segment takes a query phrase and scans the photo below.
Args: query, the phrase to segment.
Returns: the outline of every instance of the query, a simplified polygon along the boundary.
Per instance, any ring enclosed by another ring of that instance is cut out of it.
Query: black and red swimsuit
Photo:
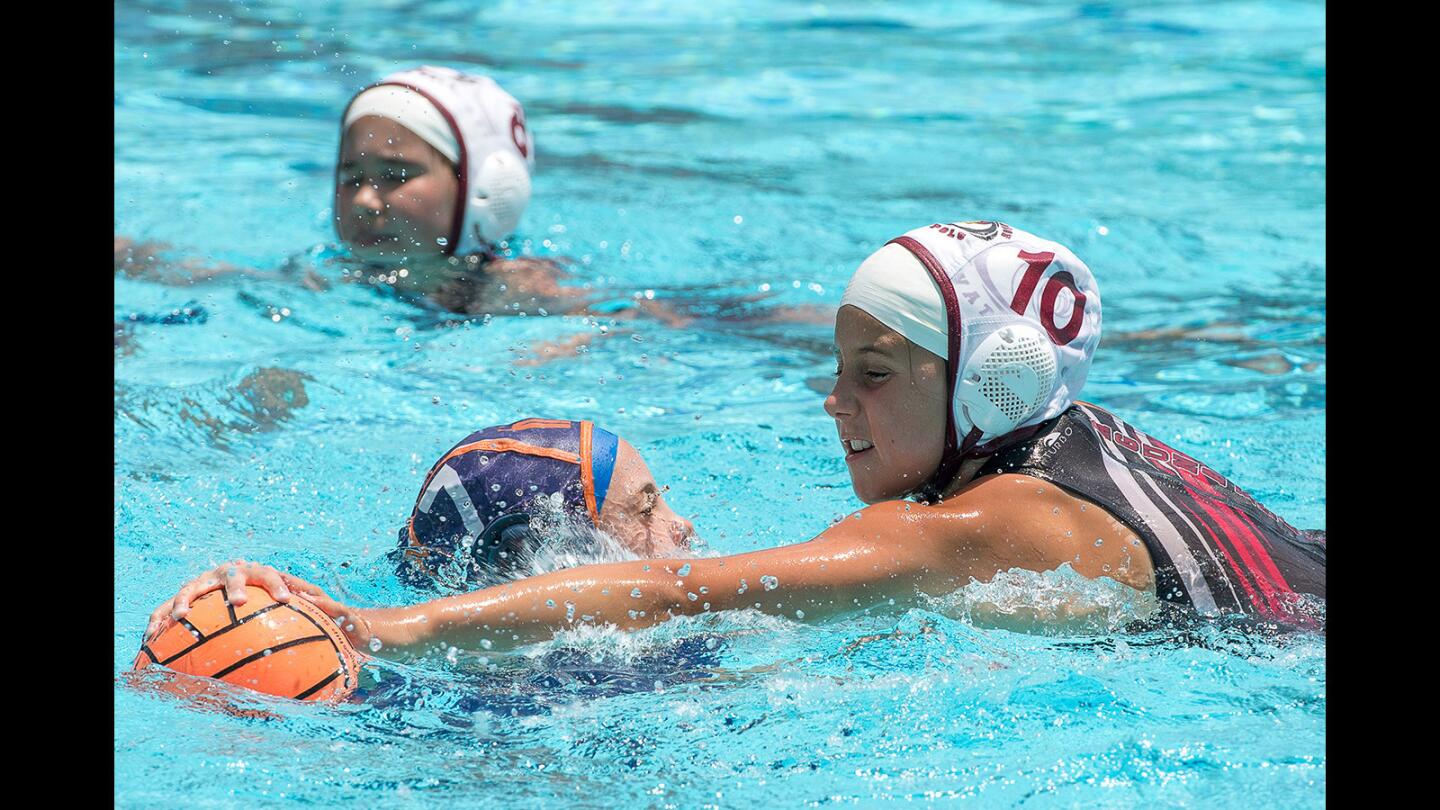
[[[1014,473],[1034,476],[1057,485],[1104,508],[1143,539],[1154,562],[1157,597],[1192,607],[1202,615],[1227,616],[1242,615],[1291,626],[1323,628],[1325,585],[1325,532],[1297,530],[1215,470],[1138,430],[1097,406],[1079,401],[1026,440],[998,451],[978,474]]]

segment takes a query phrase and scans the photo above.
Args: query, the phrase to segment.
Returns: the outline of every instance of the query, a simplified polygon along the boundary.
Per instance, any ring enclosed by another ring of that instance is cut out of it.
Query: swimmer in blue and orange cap
[[[412,511],[399,532],[399,545],[390,555],[400,579],[416,587],[469,591],[552,569],[602,560],[688,556],[694,535],[694,524],[674,512],[663,496],[670,488],[659,486],[640,453],[628,442],[588,421],[531,418],[474,432],[442,455],[427,474]],[[246,602],[245,583],[263,586],[282,602],[290,597],[278,572],[265,566],[239,562],[227,565],[213,582],[196,579],[152,613],[146,638],[158,631],[175,609],[188,610],[190,599],[223,582],[229,598],[237,605]]]
[[[443,455],[428,473],[411,514],[400,532],[400,546],[393,555],[399,575],[410,584],[472,590],[576,559],[651,557],[684,553],[693,534],[693,525],[671,509],[640,454],[627,442],[588,421],[531,418],[474,432]],[[537,557],[553,562],[547,567]]]

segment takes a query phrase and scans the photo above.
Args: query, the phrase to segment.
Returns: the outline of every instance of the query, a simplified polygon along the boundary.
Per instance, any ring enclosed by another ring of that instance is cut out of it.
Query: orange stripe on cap
[[[475,451],[512,452],[548,458],[579,465],[582,461],[577,454],[554,448],[542,447],[511,439],[487,439],[460,446],[454,449],[441,460],[442,464],[458,456]]]
[[[571,426],[571,421],[537,418],[530,418],[514,423],[505,429],[512,431],[521,431],[531,429],[542,429],[567,428]]]
[[[589,421],[581,421],[580,426],[579,442],[580,460],[580,471],[583,488],[585,505],[593,522],[599,525],[599,518],[595,494],[595,485],[593,472],[592,453],[593,423]]]
[[[411,562],[419,567],[428,575],[433,577],[437,575],[435,568],[428,560],[429,555],[436,554],[449,558],[452,556],[440,550],[423,545],[414,531],[413,524],[414,517],[413,512],[411,517],[407,522],[407,528],[410,546],[403,551],[404,556]]]

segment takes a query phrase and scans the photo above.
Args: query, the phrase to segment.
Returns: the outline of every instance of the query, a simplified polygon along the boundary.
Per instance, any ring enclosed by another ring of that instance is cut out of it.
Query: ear
[[[484,572],[495,572],[513,565],[517,552],[524,548],[529,536],[529,517],[526,513],[512,512],[498,517],[485,528],[473,547],[472,556],[478,567]],[[500,556],[501,552],[506,553],[505,557]]]

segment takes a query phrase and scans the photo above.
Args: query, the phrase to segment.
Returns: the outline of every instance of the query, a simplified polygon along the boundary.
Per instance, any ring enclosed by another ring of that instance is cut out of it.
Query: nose
[[[841,379],[837,379],[830,393],[824,401],[824,408],[831,417],[838,420],[843,417],[853,416],[855,412],[854,400]]]
[[[357,214],[364,214],[377,215],[383,212],[385,205],[378,190],[372,183],[361,183],[352,196],[351,205],[352,211]]]

